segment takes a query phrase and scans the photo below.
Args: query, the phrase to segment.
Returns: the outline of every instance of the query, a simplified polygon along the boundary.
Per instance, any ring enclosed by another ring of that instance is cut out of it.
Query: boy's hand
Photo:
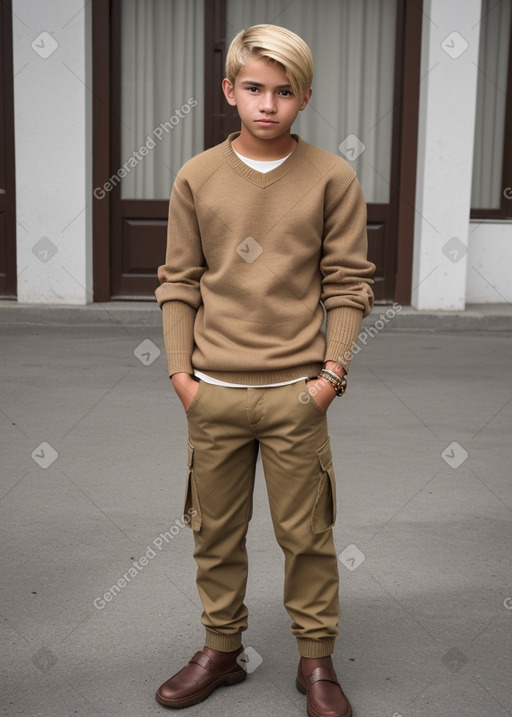
[[[184,372],[174,373],[171,379],[174,388],[183,406],[185,411],[187,411],[199,389],[199,382],[193,378],[190,374]]]
[[[326,411],[336,396],[333,386],[329,381],[322,377],[310,380],[306,383],[306,387],[312,399],[321,408]]]
[[[309,392],[313,400],[325,411],[326,411],[336,396],[336,393],[332,384],[326,379],[320,376],[319,378],[308,381],[306,385]],[[327,361],[324,368],[331,370],[341,378],[346,374],[345,368],[333,361]]]

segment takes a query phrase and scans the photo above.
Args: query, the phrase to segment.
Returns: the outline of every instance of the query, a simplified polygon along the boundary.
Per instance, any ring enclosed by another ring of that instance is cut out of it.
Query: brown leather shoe
[[[220,684],[231,685],[241,682],[246,679],[247,673],[235,660],[244,650],[243,646],[232,652],[223,652],[205,646],[202,651],[197,652],[186,666],[163,684],[156,693],[156,698],[159,703],[167,707],[180,708],[191,706],[205,700]]]
[[[342,690],[333,667],[331,656],[316,659],[302,658],[299,663],[296,685],[300,692],[307,695],[307,711],[308,717],[351,717],[352,713],[351,705]]]

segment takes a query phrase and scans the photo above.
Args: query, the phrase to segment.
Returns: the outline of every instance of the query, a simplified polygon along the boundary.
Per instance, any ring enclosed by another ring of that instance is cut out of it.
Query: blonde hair
[[[231,43],[226,58],[226,76],[233,85],[241,68],[249,58],[261,58],[281,64],[289,80],[294,94],[300,98],[304,95],[311,86],[314,69],[312,54],[308,46],[302,38],[285,28],[276,25],[260,24],[251,27],[238,33]]]

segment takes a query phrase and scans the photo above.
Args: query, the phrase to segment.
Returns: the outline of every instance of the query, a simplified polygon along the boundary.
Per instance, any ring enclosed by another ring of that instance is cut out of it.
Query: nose
[[[260,101],[259,110],[266,113],[274,113],[276,109],[276,105],[274,99],[273,93],[270,92],[262,94]]]

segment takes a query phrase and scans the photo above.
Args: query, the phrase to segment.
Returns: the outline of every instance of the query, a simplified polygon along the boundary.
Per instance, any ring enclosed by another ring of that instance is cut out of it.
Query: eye
[[[292,96],[292,92],[288,90],[283,90],[279,93],[283,96],[286,97],[290,97]]]
[[[259,88],[254,86],[247,88],[249,92],[249,93],[253,93],[253,94],[259,91]]]

